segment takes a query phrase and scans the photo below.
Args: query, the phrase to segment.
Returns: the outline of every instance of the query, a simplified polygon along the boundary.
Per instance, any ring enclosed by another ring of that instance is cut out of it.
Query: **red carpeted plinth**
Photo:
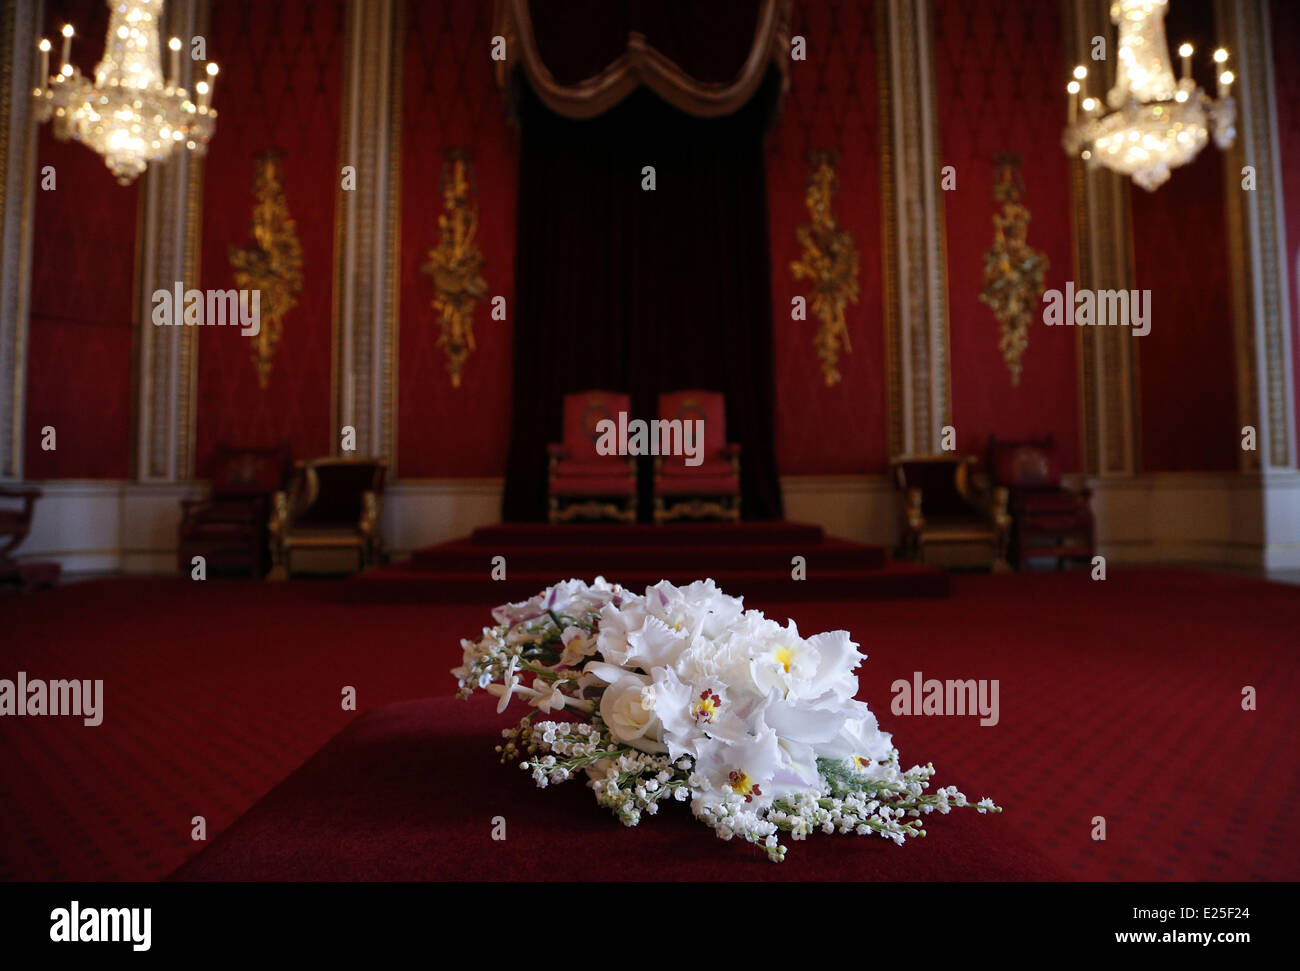
[[[899,846],[882,838],[817,834],[804,841],[790,841],[786,862],[774,865],[761,850],[740,841],[724,842],[690,816],[689,806],[669,804],[634,828],[623,827],[579,780],[541,790],[517,766],[500,764],[492,749],[513,717],[495,714],[495,700],[477,697],[468,701],[442,698],[390,705],[363,715],[173,876],[180,880],[800,880],[851,881],[955,880],[1054,880],[1067,876],[1002,816],[980,815],[970,808],[927,819],[928,836]],[[505,820],[505,840],[492,839],[498,820]]]
[[[891,561],[883,548],[827,537],[817,525],[779,522],[638,524],[506,524],[481,528],[467,538],[415,551],[407,563],[370,571],[357,580],[367,586],[366,597],[385,596],[392,602],[415,600],[490,602],[527,597],[562,578],[603,576],[633,590],[664,580],[683,584],[707,575],[733,595],[791,600],[941,597],[948,595],[948,575],[917,564]],[[492,575],[499,556],[504,558],[505,579]]]

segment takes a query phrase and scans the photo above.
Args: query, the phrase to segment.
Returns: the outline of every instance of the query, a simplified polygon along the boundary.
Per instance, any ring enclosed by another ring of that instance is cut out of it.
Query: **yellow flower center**
[[[691,712],[695,720],[702,722],[711,722],[719,710],[721,703],[720,696],[706,688],[691,705]]]
[[[794,651],[789,646],[783,645],[777,649],[775,656],[777,661],[783,668],[787,675],[790,671],[791,663],[794,658]]]
[[[761,789],[748,774],[741,770],[733,770],[729,775],[728,782],[733,792],[744,797],[746,802],[752,801],[753,797],[762,795]]]

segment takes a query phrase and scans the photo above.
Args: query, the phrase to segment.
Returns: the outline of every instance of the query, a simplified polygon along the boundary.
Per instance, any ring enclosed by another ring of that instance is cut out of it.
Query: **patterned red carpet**
[[[777,617],[792,616],[804,632],[846,626],[871,656],[860,671],[862,690],[908,763],[934,761],[939,784],[956,784],[973,797],[992,795],[1007,811],[986,826],[931,826],[931,835],[1006,841],[1040,850],[1054,872],[1081,879],[1300,879],[1300,760],[1294,740],[1293,711],[1300,684],[1295,632],[1300,629],[1300,589],[1192,572],[1119,570],[1097,583],[1083,573],[955,577],[949,600],[859,602],[751,603]],[[203,845],[190,839],[192,816],[206,816],[209,841],[356,717],[339,709],[342,687],[355,686],[360,709],[451,692],[460,636],[476,632],[488,618],[482,606],[368,604],[354,582],[300,582],[284,585],[130,578],[71,585],[43,595],[0,599],[0,677],[104,679],[104,722],[93,729],[72,718],[0,717],[0,879],[152,879],[166,876]],[[927,678],[999,680],[999,724],[982,728],[977,717],[900,716],[890,713],[891,683],[919,671]],[[548,800],[559,794],[520,789],[512,779],[503,799]],[[1258,711],[1241,710],[1246,685],[1258,692]],[[1106,841],[1091,839],[1097,816],[1105,817]],[[490,734],[481,739],[482,759],[492,760]]]

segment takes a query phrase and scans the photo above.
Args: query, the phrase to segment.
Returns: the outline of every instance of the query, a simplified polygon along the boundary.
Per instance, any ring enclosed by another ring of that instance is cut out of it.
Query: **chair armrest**
[[[553,477],[557,470],[558,463],[568,456],[568,449],[563,444],[557,443],[549,443],[547,447],[548,459],[548,474]]]
[[[1008,530],[1011,524],[1011,518],[1008,508],[1010,492],[1008,488],[1001,486],[997,486],[992,489],[990,494],[989,513],[994,526],[1001,532]]]
[[[900,495],[902,502],[902,510],[909,529],[918,534],[924,527],[925,521],[922,507],[923,499],[923,491],[918,488],[909,488]]]
[[[375,534],[378,525],[381,503],[381,496],[374,491],[368,490],[362,493],[361,502],[361,514],[358,526],[360,533],[367,538],[372,538]]]
[[[267,526],[273,541],[284,537],[287,533],[291,524],[289,495],[286,491],[278,490],[271,495],[269,518]]]

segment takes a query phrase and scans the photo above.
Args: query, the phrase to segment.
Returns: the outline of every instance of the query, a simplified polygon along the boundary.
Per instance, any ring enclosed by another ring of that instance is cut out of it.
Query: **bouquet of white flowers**
[[[597,800],[631,826],[666,800],[690,803],[693,814],[726,840],[738,836],[763,847],[774,862],[785,858],[778,830],[798,840],[815,831],[882,835],[901,844],[908,836],[926,836],[920,817],[969,804],[954,786],[923,794],[935,770],[931,764],[901,771],[898,754],[867,705],[854,699],[859,684],[854,671],[865,657],[844,630],[801,637],[793,621],[783,626],[720,591],[711,579],[677,588],[664,580],[638,595],[598,578],[590,585],[576,579],[559,583],[527,601],[498,607],[479,641],[463,640],[463,665],[453,670],[463,698],[482,688],[499,697],[498,713],[517,695],[531,707],[516,727],[502,731],[501,761],[517,760],[541,788],[584,775]],[[978,812],[1001,812],[989,799],[981,799]],[[537,720],[538,715],[564,711],[566,720]]]

